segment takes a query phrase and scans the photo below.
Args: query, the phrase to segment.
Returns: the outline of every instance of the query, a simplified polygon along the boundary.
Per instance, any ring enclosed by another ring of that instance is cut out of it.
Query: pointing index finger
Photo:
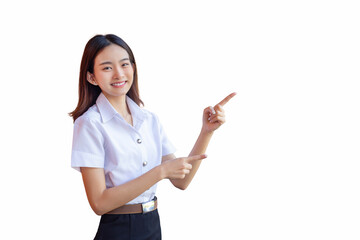
[[[217,104],[223,106],[232,98],[236,95],[236,92],[234,92],[230,94],[226,97],[220,102]]]
[[[202,154],[200,155],[196,155],[188,157],[187,156],[187,160],[185,160],[189,163],[190,163],[197,160],[201,160],[208,157],[207,156],[206,154]]]

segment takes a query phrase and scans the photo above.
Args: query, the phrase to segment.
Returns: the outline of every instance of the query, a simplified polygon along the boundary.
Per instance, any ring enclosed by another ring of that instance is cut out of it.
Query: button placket
[[[146,171],[148,163],[145,158],[146,156],[145,151],[144,153],[145,149],[144,150],[145,146],[143,145],[143,141],[140,135],[138,134],[135,139],[136,139],[136,143],[138,144],[140,152],[141,152],[141,163],[142,165],[141,170],[142,168],[142,174]]]

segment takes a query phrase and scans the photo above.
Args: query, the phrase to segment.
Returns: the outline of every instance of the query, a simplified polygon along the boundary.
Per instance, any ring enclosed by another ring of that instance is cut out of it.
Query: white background
[[[277,239],[360,239],[360,155],[359,151],[360,137],[360,70],[360,9],[356,1],[322,1],[318,0],[292,1],[119,1],[3,1],[0,6],[1,148],[0,201],[1,235],[11,239],[93,239],[100,219],[92,212],[87,201],[80,174],[70,167],[73,120],[66,114],[76,108],[79,66],[85,43],[95,34],[113,33],[123,38],[131,47],[137,60],[141,95],[147,109],[156,112],[177,149],[177,156],[184,156],[188,154],[200,130],[202,109],[215,104],[234,90],[239,94],[226,105],[227,122],[215,135],[208,149],[208,156],[189,189],[185,191],[176,190],[166,180],[159,183],[158,191],[163,239]]]

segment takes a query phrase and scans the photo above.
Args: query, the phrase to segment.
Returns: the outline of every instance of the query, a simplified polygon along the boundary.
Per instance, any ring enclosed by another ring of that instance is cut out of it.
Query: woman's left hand
[[[237,94],[235,92],[230,94],[225,98],[213,107],[210,106],[204,109],[203,116],[203,130],[209,133],[211,133],[217,129],[223,124],[225,123],[225,112],[223,106],[232,98]]]

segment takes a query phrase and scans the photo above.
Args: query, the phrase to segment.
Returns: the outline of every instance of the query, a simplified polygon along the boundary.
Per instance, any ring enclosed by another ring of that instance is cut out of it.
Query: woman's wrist
[[[215,131],[210,130],[206,130],[203,126],[200,133],[200,135],[211,137],[212,137],[212,136],[214,132]]]
[[[160,179],[160,181],[167,178],[165,164],[163,163],[161,164],[160,165],[156,167],[156,169],[158,172]]]

